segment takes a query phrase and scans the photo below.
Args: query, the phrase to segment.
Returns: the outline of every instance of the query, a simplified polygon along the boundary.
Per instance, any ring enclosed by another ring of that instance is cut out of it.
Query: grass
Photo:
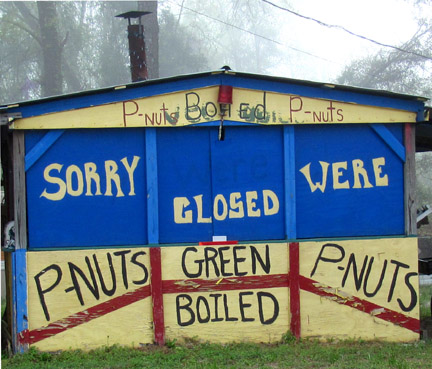
[[[432,284],[430,285],[421,285],[420,288],[420,318],[423,319],[431,318],[431,305],[432,288]]]
[[[432,340],[418,342],[409,344],[357,341],[329,342],[324,343],[312,340],[297,341],[291,334],[287,333],[279,344],[268,345],[262,344],[239,344],[219,345],[191,341],[184,344],[178,344],[175,340],[167,342],[165,347],[150,345],[134,349],[118,346],[106,347],[87,352],[75,350],[52,353],[41,352],[33,347],[26,353],[9,358],[2,354],[2,367],[7,368],[112,368],[206,368],[298,368],[345,368],[368,369],[378,368],[413,369],[432,368]],[[420,314],[422,319],[431,319],[430,300],[432,292],[432,285],[422,285],[420,289]],[[4,301],[2,301],[2,312],[4,308]]]
[[[77,350],[58,353],[44,353],[32,348],[25,354],[2,360],[2,367],[7,368],[162,368],[239,368],[355,368],[359,369],[388,368],[406,369],[413,368],[430,368],[432,361],[432,342],[419,342],[411,344],[397,344],[372,342],[350,341],[335,343],[320,343],[316,341],[297,341],[287,340],[290,342],[271,345],[257,344],[239,344],[221,345],[191,342],[186,344],[161,347],[151,345],[138,349],[134,349],[117,346],[107,347],[88,352],[84,352]]]

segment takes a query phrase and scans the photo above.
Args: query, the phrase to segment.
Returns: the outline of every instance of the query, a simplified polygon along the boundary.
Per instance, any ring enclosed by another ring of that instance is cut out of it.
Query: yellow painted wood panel
[[[338,304],[331,300],[305,291],[301,291],[301,337],[306,338],[313,338],[321,340],[334,339],[344,340],[349,339],[379,340],[395,342],[407,342],[419,340],[419,334],[373,316],[370,316],[360,311],[344,305]]]
[[[277,342],[291,328],[291,305],[289,284],[297,280],[293,275],[289,278],[289,243],[280,242],[231,245],[173,246],[161,248],[165,335],[167,340],[192,338],[212,342]],[[90,349],[106,345],[117,344],[134,346],[154,342],[152,300],[149,286],[151,273],[148,248],[117,248],[113,249],[27,252],[29,330],[31,339],[45,333],[46,329],[54,326],[55,332],[31,343],[42,350],[56,350],[72,348]],[[420,335],[412,330],[419,318],[417,260],[417,240],[413,238],[366,239],[300,242],[300,307],[301,337],[346,339],[351,338],[409,341],[417,340]],[[133,301],[128,298],[145,290],[145,294]],[[67,328],[59,333],[56,327]],[[408,320],[411,327],[403,326]],[[382,312],[390,313],[385,317]]]
[[[164,311],[166,334],[166,339],[196,338],[203,341],[224,342],[242,341],[257,342],[278,342],[289,327],[289,291],[287,287],[271,288],[272,276],[284,274],[287,281],[288,265],[288,243],[272,243],[270,244],[245,244],[237,245],[170,247],[162,248],[162,280],[175,280],[174,286],[186,289],[180,293],[165,293],[164,298]],[[240,284],[244,285],[246,289],[238,289]],[[205,290],[195,292],[198,287]],[[192,278],[197,282],[187,281]],[[263,281],[255,277],[262,277]],[[253,281],[246,279],[252,277]]]
[[[220,108],[217,100],[219,85],[204,88],[118,102],[67,111],[46,114],[38,116],[13,120],[12,129],[56,129],[79,128],[110,128],[133,127],[178,127],[220,120]],[[360,123],[403,123],[416,121],[416,112],[356,104],[354,103],[306,97],[294,95],[245,89],[233,88],[233,103],[224,119],[239,122],[261,124],[325,124]]]
[[[395,238],[393,239],[372,239],[340,241],[305,242],[300,244],[300,274],[306,277],[343,292],[372,302],[383,307],[399,312],[417,319],[419,314],[418,305],[418,278],[417,271],[418,265],[417,238]]]
[[[348,338],[379,339],[393,341],[410,341],[419,339],[419,334],[402,326],[409,321],[414,322],[419,319],[419,308],[418,301],[419,295],[417,265],[417,238],[385,239],[309,242],[300,243],[300,274],[314,281],[312,286],[330,294],[326,296],[301,290],[301,337],[337,338],[342,339]],[[368,303],[377,305],[368,310]]]
[[[170,340],[176,339],[181,341],[186,338],[193,338],[204,341],[223,343],[234,342],[276,342],[281,340],[283,334],[287,332],[289,325],[289,290],[285,288],[274,288],[272,289],[227,291],[180,294],[170,294],[164,295],[166,338]]]
[[[59,348],[78,347],[92,348],[110,343],[135,344],[153,342],[151,299],[137,294],[145,288],[149,292],[150,271],[149,252],[148,248],[117,249],[32,252],[27,252],[28,280],[28,311],[30,335],[34,337],[42,333],[53,325],[68,328],[63,332],[36,342],[37,347],[47,350]],[[140,319],[130,319],[134,316]],[[131,300],[131,296],[136,298]]]
[[[167,247],[161,248],[162,266],[162,280],[181,280],[195,278],[208,279],[233,278],[241,276],[280,274],[288,272],[288,243],[261,243],[259,244],[250,244],[207,246]]]
[[[53,351],[69,349],[75,349],[90,350],[95,348],[117,344],[135,347],[139,347],[144,344],[150,344],[154,343],[152,317],[152,306],[150,297],[142,300],[99,318],[78,326],[35,343],[34,346],[43,351]]]

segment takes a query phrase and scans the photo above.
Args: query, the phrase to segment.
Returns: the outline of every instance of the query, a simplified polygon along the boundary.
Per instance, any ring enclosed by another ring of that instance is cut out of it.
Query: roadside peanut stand
[[[413,189],[415,140],[415,123],[424,120],[424,99],[395,93],[241,73],[224,70],[150,81],[26,102],[0,108],[13,130],[16,249],[12,254],[14,333],[18,350],[31,346],[50,351],[72,348],[90,349],[110,344],[138,345],[190,337],[215,342],[247,341],[276,342],[290,330],[295,337],[379,339],[393,341],[419,340],[418,279],[416,225]]]

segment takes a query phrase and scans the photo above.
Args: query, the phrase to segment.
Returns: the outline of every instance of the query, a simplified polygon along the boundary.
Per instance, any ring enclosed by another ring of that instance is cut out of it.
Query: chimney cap
[[[135,18],[139,18],[142,16],[149,14],[153,13],[152,12],[142,11],[131,11],[124,13],[115,16],[117,17],[121,17],[127,19]]]

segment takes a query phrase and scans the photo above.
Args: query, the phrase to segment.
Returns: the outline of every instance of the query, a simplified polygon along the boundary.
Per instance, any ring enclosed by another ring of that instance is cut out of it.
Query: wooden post
[[[300,275],[300,270],[299,265],[300,261],[299,244],[298,242],[289,243],[289,277],[290,299],[290,310],[291,316],[290,329],[292,333],[298,340],[301,336],[300,293],[299,281]]]
[[[415,125],[406,123],[405,126],[405,141],[406,159],[404,167],[404,199],[405,221],[405,234],[409,236],[417,234],[416,214],[415,175]]]
[[[26,190],[25,175],[25,155],[24,132],[16,131],[13,134],[13,167],[14,189],[14,216],[15,238],[15,250],[12,256],[12,286],[13,296],[12,300],[13,304],[12,335],[12,339],[14,352],[20,352],[24,351],[29,347],[25,344],[23,345],[19,343],[18,336],[20,332],[26,331],[28,326],[27,319],[27,279],[26,260],[27,238]]]
[[[24,132],[20,131],[15,131],[13,135],[13,159],[14,193],[14,208],[15,230],[15,249],[27,249],[27,225],[26,202],[25,164],[25,155],[24,136]]]

